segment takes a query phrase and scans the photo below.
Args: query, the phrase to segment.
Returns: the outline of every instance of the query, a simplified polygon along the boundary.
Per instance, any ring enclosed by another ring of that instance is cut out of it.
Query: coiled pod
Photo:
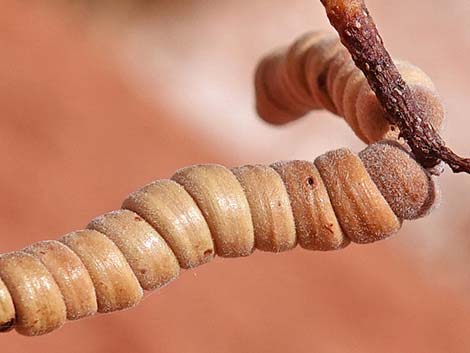
[[[300,118],[312,110],[324,108],[344,118],[358,137],[366,143],[372,143],[385,139],[398,139],[398,132],[387,120],[384,111],[370,87],[364,75],[355,65],[349,53],[342,45],[336,35],[325,32],[312,32],[304,35],[289,47],[276,50],[262,59],[257,68],[255,76],[256,109],[260,117],[271,124],[284,124]],[[436,89],[430,78],[419,68],[409,63],[397,60],[396,64],[403,78],[413,92],[421,108],[435,129],[439,130],[443,122],[445,113]]]
[[[156,181],[129,195],[119,210],[111,212],[92,220],[84,230],[73,232],[56,241],[43,241],[19,251],[0,256],[0,330],[5,331],[14,328],[23,335],[41,335],[57,329],[67,320],[75,320],[95,314],[131,308],[141,300],[144,290],[156,290],[178,277],[181,268],[186,269],[207,263],[216,255],[224,257],[248,256],[256,249],[273,252],[292,250],[297,244],[306,249],[323,251],[344,249],[350,242],[365,244],[388,238],[399,230],[403,220],[415,219],[426,214],[435,202],[437,193],[433,179],[404,149],[392,142],[383,142],[370,146],[358,155],[344,149],[326,153],[313,161],[292,161],[275,163],[271,166],[249,165],[230,170],[220,165],[200,165],[181,169],[169,180]]]

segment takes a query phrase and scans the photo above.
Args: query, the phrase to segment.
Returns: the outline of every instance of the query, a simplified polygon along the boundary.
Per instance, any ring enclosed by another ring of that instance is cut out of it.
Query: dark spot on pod
[[[317,81],[318,86],[322,91],[326,90],[327,78],[327,74],[328,70],[323,70],[323,72],[318,76]]]
[[[14,324],[15,320],[16,319],[12,319],[6,323],[0,324],[0,332],[7,332],[13,329]]]
[[[315,179],[313,177],[309,177],[307,180],[307,184],[311,186],[315,186]]]

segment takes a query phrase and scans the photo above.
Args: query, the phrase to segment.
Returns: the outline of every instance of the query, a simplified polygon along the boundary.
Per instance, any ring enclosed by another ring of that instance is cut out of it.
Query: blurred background
[[[260,121],[254,112],[252,78],[257,58],[274,47],[288,43],[306,30],[330,28],[319,1],[305,0],[165,0],[69,0],[27,2],[4,0],[0,14],[0,193],[0,252],[12,251],[43,239],[53,239],[85,225],[95,216],[118,207],[126,194],[149,181],[170,176],[178,167],[204,162],[217,162],[230,166],[287,159],[311,159],[328,150],[346,146],[360,152],[363,147],[343,121],[321,112],[282,128],[271,127]],[[447,173],[441,178],[442,204],[429,218],[405,224],[401,234],[391,240],[363,247],[357,245],[336,253],[314,253],[299,249],[279,255],[257,253],[246,259],[220,260],[182,274],[179,280],[149,297],[135,309],[73,323],[48,336],[30,339],[12,333],[0,336],[0,352],[69,353],[126,352],[329,352],[333,353],[374,352],[468,352],[470,345],[470,211],[470,176]],[[444,138],[461,154],[470,156],[469,119],[470,3],[464,0],[367,1],[392,55],[416,63],[434,79],[449,113]]]

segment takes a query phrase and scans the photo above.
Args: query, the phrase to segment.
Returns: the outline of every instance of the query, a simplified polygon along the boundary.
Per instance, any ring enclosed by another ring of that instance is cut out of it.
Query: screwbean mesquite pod
[[[312,161],[281,161],[268,166],[247,165],[231,169],[218,165],[197,165],[178,170],[170,180],[156,181],[130,194],[123,203],[123,208],[95,218],[85,229],[69,233],[57,241],[43,241],[16,252],[0,255],[0,330],[5,332],[13,328],[22,334],[32,336],[46,334],[61,327],[66,321],[131,308],[141,301],[144,290],[155,291],[176,279],[182,269],[188,269],[208,263],[216,256],[233,258],[249,256],[255,249],[277,253],[294,249],[298,245],[311,251],[331,251],[344,249],[352,243],[365,244],[389,238],[399,230],[403,221],[416,219],[427,214],[437,200],[435,182],[432,176],[399,145],[392,142],[381,142],[370,146],[357,155],[346,149],[328,152]]]

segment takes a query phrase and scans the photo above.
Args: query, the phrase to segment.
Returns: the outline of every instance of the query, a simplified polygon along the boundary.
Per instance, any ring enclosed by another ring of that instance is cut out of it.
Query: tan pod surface
[[[208,224],[193,198],[188,194],[182,186],[171,180],[161,180],[150,184],[129,195],[123,204],[123,208],[132,210],[148,222],[162,236],[173,251],[178,260],[181,267],[186,269],[195,267],[206,263],[212,260],[215,254],[214,246]]]
[[[21,334],[29,336],[43,335],[61,327],[66,322],[66,307],[59,288],[51,275],[43,264],[34,256],[24,252],[20,251],[6,254],[0,256],[0,276],[7,287],[13,300],[16,311],[16,316],[15,329]]]
[[[266,65],[264,77],[268,96],[272,98],[274,103],[294,118],[303,116],[303,115],[310,110],[298,100],[292,92],[293,88],[289,85],[289,81],[287,79],[287,75],[284,71],[285,48],[282,48],[269,55]]]
[[[178,262],[173,252],[162,237],[142,218],[134,212],[127,210],[117,210],[103,215],[91,221],[87,228],[96,230],[108,236],[119,248],[128,262],[137,278],[142,288],[146,290],[154,290],[165,285],[177,277],[178,277],[180,269]]]
[[[320,250],[324,251],[341,249],[348,245],[349,241],[343,233],[338,222],[332,206],[329,199],[328,193],[317,169],[312,162],[304,161],[290,161],[288,162],[279,162],[272,165],[272,168],[278,172],[283,180],[289,195],[296,225],[297,239],[300,245],[304,248],[311,250]]]
[[[249,204],[253,222],[256,248],[260,250],[274,252],[281,252],[294,248],[296,244],[296,235],[294,219],[288,194],[284,184],[279,174],[270,167],[259,165],[253,166],[248,165],[232,169],[243,188]]]
[[[271,96],[268,90],[267,83],[267,69],[270,63],[271,56],[267,56],[261,60],[256,69],[254,83],[255,87],[256,105],[256,109],[259,116],[264,120],[274,125],[285,124],[297,118],[277,104],[274,97]]]
[[[311,92],[316,101],[320,102],[322,106],[333,113],[337,112],[336,108],[331,98],[327,89],[327,79],[329,64],[340,51],[346,51],[346,50],[339,41],[337,35],[330,34],[310,48],[307,55],[305,70],[306,78]]]
[[[400,219],[413,220],[424,216],[428,214],[436,203],[439,195],[437,187],[430,174],[405,151],[398,143],[390,141],[384,141],[372,145],[362,151],[359,155],[363,163],[369,174],[394,212]]]
[[[315,162],[328,191],[333,207],[343,230],[351,241],[362,244],[369,243],[384,239],[392,235],[400,229],[401,223],[392,210],[367,172],[359,157],[346,149],[341,149],[329,152],[317,158]]]
[[[316,32],[310,32],[303,35],[288,48],[286,55],[285,63],[288,76],[292,86],[293,90],[300,101],[311,109],[321,109],[322,107],[320,102],[313,97],[307,82],[305,73],[306,71],[306,62],[309,49],[329,35],[327,32],[318,31]]]
[[[75,320],[93,315],[97,312],[97,302],[96,295],[93,283],[87,270],[77,255],[69,248],[63,244],[57,241],[43,241],[32,245],[24,250],[38,258],[51,274],[58,286],[62,294],[67,310],[67,320]]]
[[[0,332],[5,332],[13,329],[15,318],[15,310],[13,302],[10,294],[7,288],[0,278]]]
[[[361,89],[362,85],[367,82],[365,77],[363,73],[356,68],[350,74],[347,78],[343,92],[342,103],[343,101],[344,118],[353,131],[363,142],[367,143],[369,142],[366,136],[362,132],[359,126],[356,107],[357,103],[357,99]]]
[[[338,53],[331,61],[328,68],[327,79],[327,89],[330,97],[336,109],[338,115],[343,116],[344,112],[343,103],[342,99],[346,85],[348,77],[356,68],[347,50],[340,50]]]
[[[210,164],[194,166],[181,169],[175,173],[172,179],[182,185],[193,198],[202,212],[209,226],[216,247],[217,255],[224,257],[237,257],[250,255],[254,249],[254,231],[248,202],[242,187],[232,172],[223,166]]]
[[[120,250],[110,239],[103,234],[93,230],[83,230],[70,233],[62,238],[60,240],[77,254],[87,269],[93,282],[96,293],[99,312],[103,313],[116,311],[126,309],[134,306],[141,300],[143,293],[138,281]]]

